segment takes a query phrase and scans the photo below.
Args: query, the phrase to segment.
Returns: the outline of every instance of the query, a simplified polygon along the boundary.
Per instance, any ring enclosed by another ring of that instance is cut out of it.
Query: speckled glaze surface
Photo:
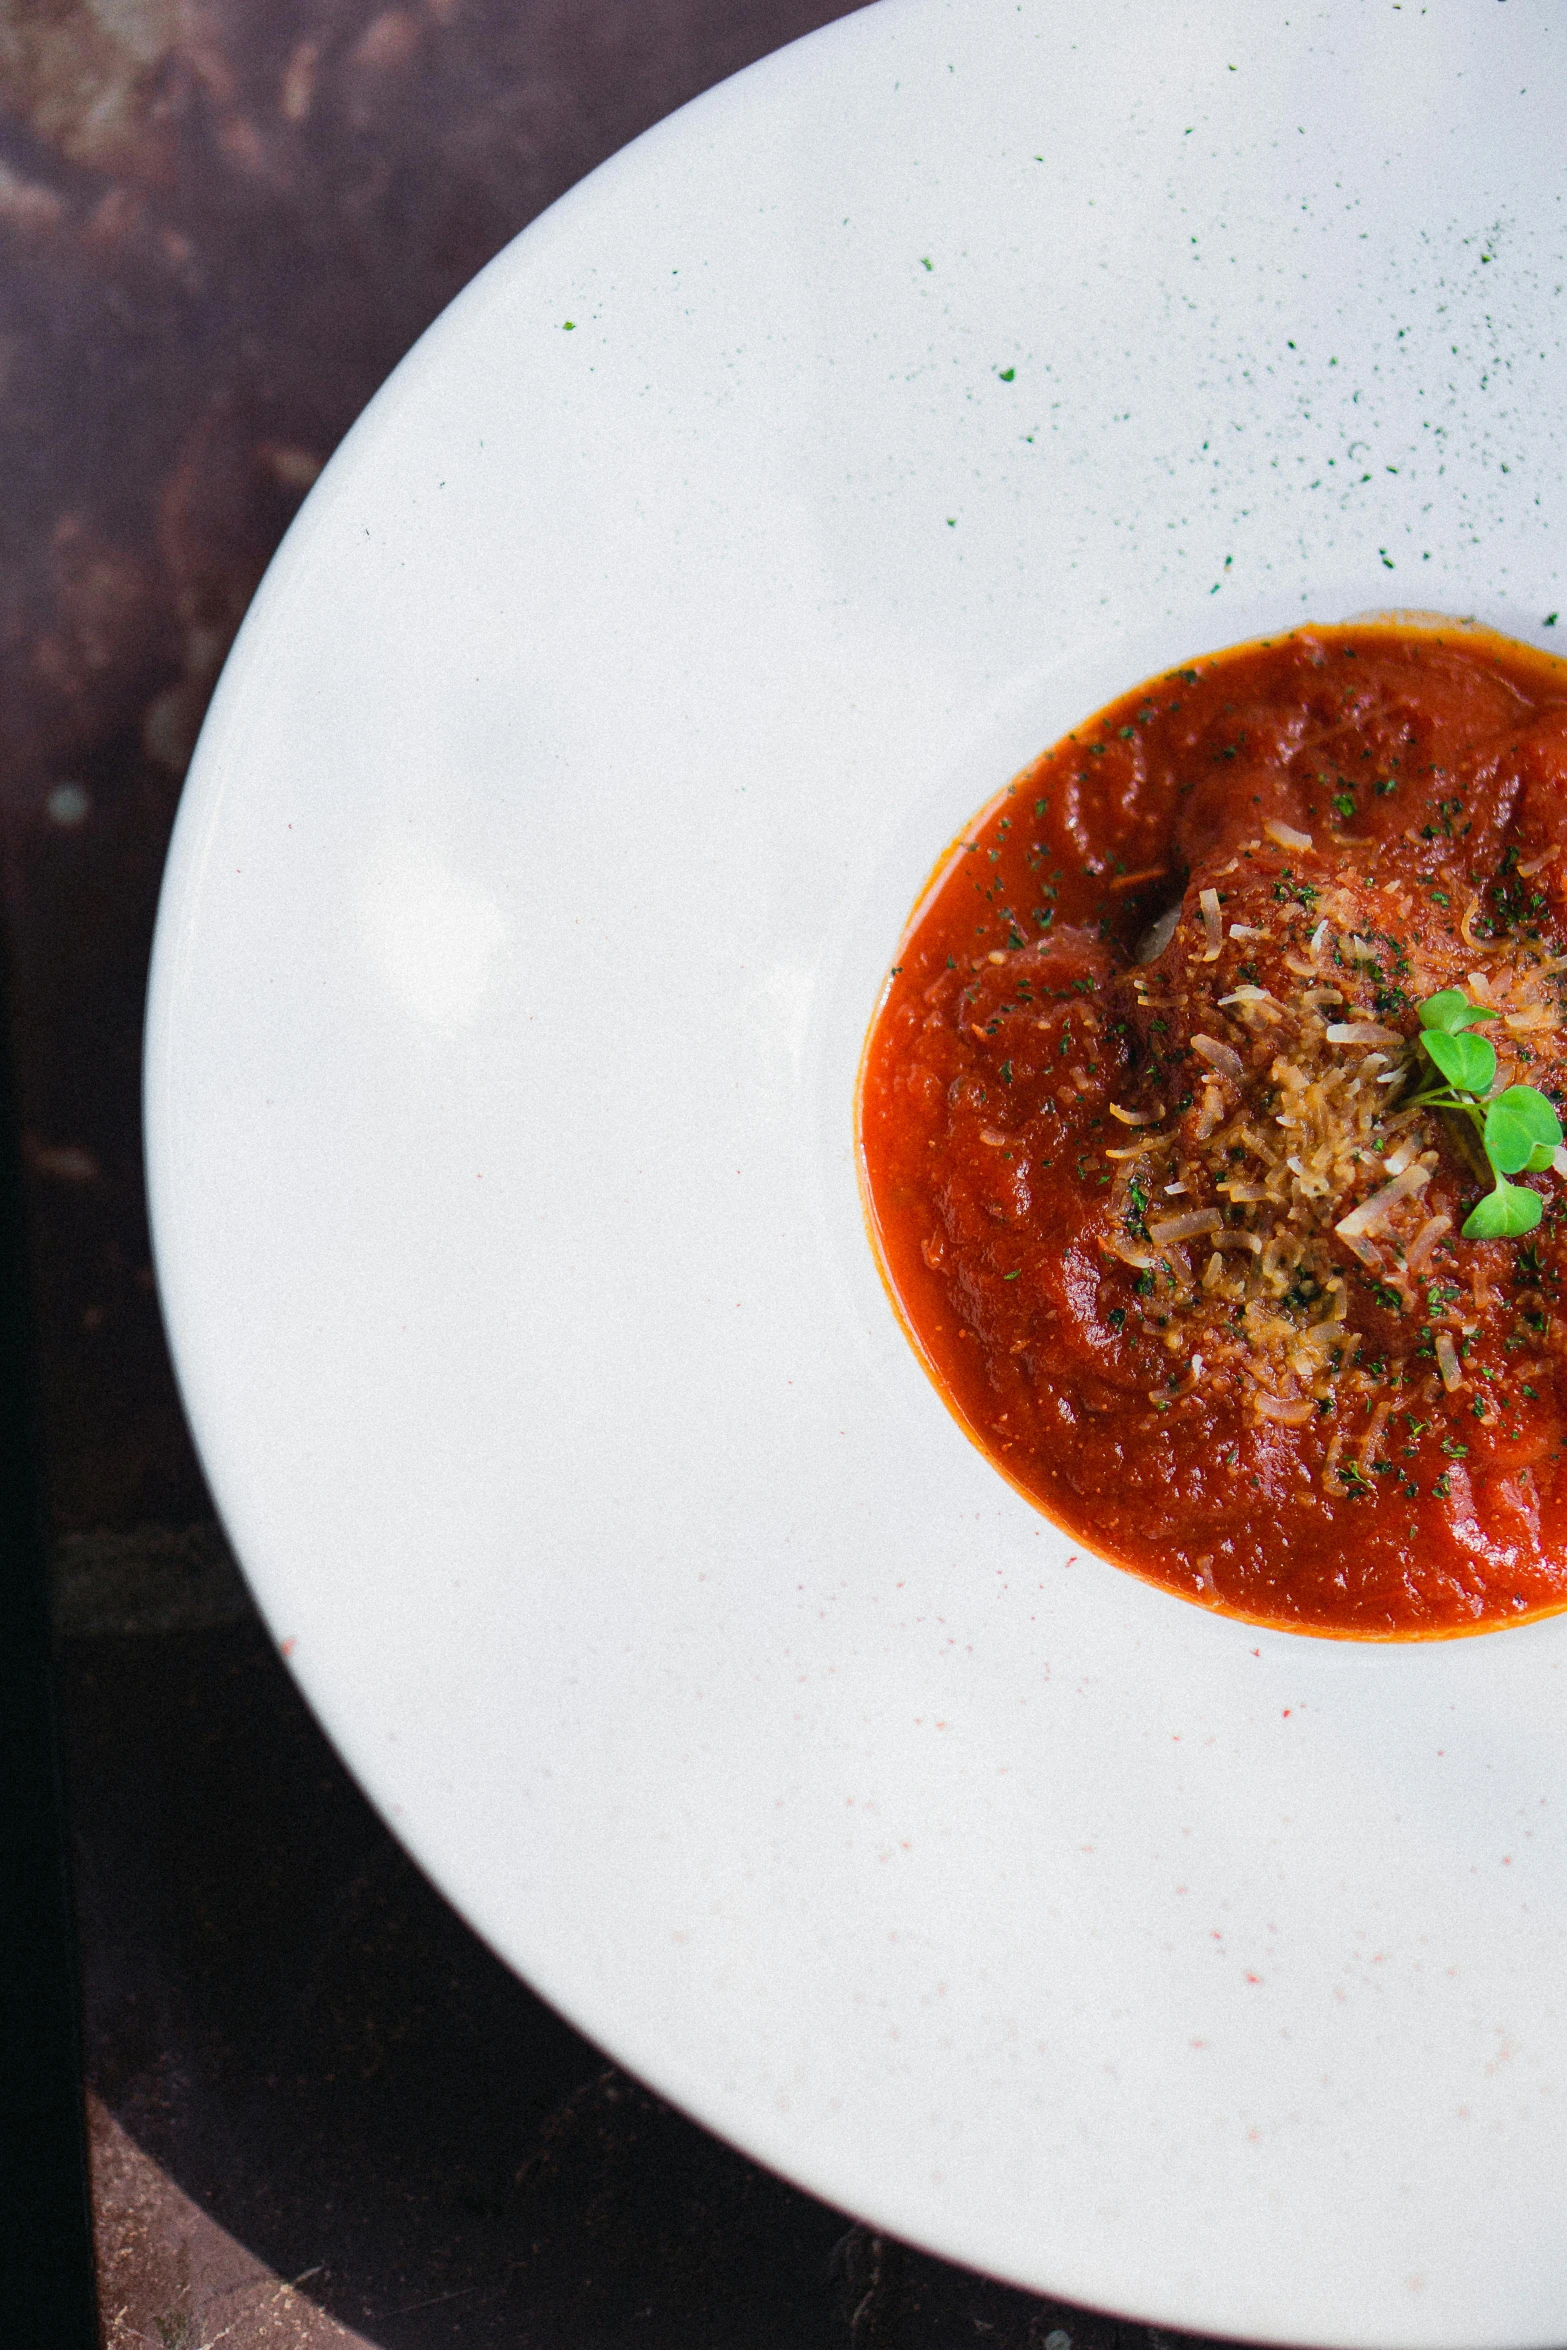
[[[1550,9],[1065,6],[888,0],[723,87],[607,165],[495,262],[409,358],[325,472],[247,619],[196,757],[165,887],[148,1029],[149,1164],[160,1279],[192,1422],[219,1503],[278,1640],[348,1761],[430,1873],[495,1947],[627,2065],[768,2163],[894,2231],[1025,2284],[1168,2324],[1294,2343],[1544,2346],[1567,2332],[1563,1622],[1404,1650],[1257,1636],[1074,1552],[971,1452],[908,1353],[866,1250],[852,1160],[853,1072],[883,967],[924,873],[965,816],[1063,727],[1160,664],[1296,620],[1401,604],[1464,612],[1548,646],[1563,591],[1561,30]]]

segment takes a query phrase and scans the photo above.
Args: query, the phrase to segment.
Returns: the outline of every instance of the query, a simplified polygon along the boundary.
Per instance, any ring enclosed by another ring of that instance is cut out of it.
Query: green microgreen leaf
[[[1519,1115],[1527,1121],[1534,1141],[1539,1145],[1553,1149],[1563,1141],[1563,1130],[1554,1105],[1548,1097],[1537,1089],[1526,1085],[1513,1085],[1497,1098],[1501,1103],[1515,1105]]]
[[[1476,1095],[1483,1094],[1494,1080],[1496,1069],[1496,1053],[1487,1040],[1464,1029],[1437,1027],[1423,1030],[1420,1042],[1427,1055],[1454,1087]],[[1422,1006],[1422,1016],[1429,1007]]]
[[[1488,1007],[1474,1005],[1456,988],[1433,994],[1419,1008],[1421,1049],[1449,1084],[1444,1088],[1431,1082],[1408,1097],[1409,1103],[1465,1116],[1478,1132],[1496,1179],[1495,1189],[1475,1206],[1461,1228],[1465,1239],[1515,1238],[1536,1228],[1542,1217],[1542,1202],[1534,1191],[1506,1180],[1519,1172],[1542,1173],[1555,1166],[1563,1131],[1553,1103],[1534,1087],[1514,1085],[1487,1102],[1497,1071],[1496,1051],[1486,1039],[1473,1033],[1474,1024],[1498,1016]]]
[[[1541,1219],[1542,1205],[1539,1195],[1531,1190],[1499,1179],[1495,1190],[1481,1199],[1461,1228],[1463,1237],[1478,1239],[1517,1237],[1533,1229]]]
[[[1537,1151],[1544,1150],[1548,1165],[1551,1153],[1561,1140],[1561,1126],[1551,1103],[1537,1089],[1514,1084],[1506,1089],[1487,1108],[1483,1133],[1484,1144],[1491,1163],[1502,1174],[1513,1174],[1530,1166]]]
[[[1418,1009],[1422,1029],[1455,1034],[1473,1026],[1476,1022],[1493,1019],[1498,1016],[1494,1010],[1472,1004],[1459,990],[1444,990],[1427,999]]]

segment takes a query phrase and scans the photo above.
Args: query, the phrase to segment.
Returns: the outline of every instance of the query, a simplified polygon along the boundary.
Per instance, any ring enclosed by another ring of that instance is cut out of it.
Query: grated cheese
[[[1191,1041],[1193,1049],[1222,1075],[1238,1085],[1244,1080],[1244,1064],[1232,1047],[1205,1034],[1193,1034]]]
[[[1364,1490],[1390,1411],[1381,1359],[1361,1360],[1365,1309],[1447,1318],[1424,1295],[1455,1222],[1424,1199],[1439,1160],[1440,1113],[1400,1102],[1407,1081],[1423,1072],[1413,1030],[1416,1004],[1443,987],[1468,983],[1473,1000],[1499,1015],[1489,1030],[1500,1050],[1497,1086],[1511,1078],[1506,1046],[1562,1025],[1560,959],[1515,940],[1506,955],[1489,941],[1395,943],[1380,925],[1407,920],[1407,893],[1372,914],[1366,873],[1313,880],[1253,840],[1241,898],[1224,939],[1216,891],[1192,892],[1179,912],[1162,969],[1136,975],[1139,1015],[1155,1021],[1149,1060],[1160,1090],[1113,1106],[1118,1122],[1147,1121],[1130,1149],[1112,1150],[1105,1251],[1138,1271],[1138,1306],[1149,1331],[1191,1364],[1185,1384],[1153,1396],[1163,1409],[1201,1377],[1237,1390],[1253,1419],[1302,1428],[1341,1399],[1346,1418],[1331,1431],[1319,1483],[1330,1496]],[[1431,1386],[1462,1384],[1457,1319],[1435,1331]],[[1287,827],[1265,826],[1281,849],[1309,848]]]

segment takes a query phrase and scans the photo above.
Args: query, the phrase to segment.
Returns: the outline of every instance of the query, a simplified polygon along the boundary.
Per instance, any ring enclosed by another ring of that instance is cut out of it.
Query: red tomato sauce
[[[1513,1177],[1541,1195],[1542,1221],[1524,1238],[1465,1240],[1459,1227],[1494,1179],[1465,1121],[1408,1101],[1434,1076],[1416,1048],[1421,1003],[1450,988],[1484,1012],[1500,1088],[1524,1083],[1567,1106],[1567,665],[1478,629],[1367,624],[1313,628],[1194,661],[1127,694],[1038,759],[952,847],[909,924],[867,1041],[857,1101],[862,1182],[874,1245],[905,1330],[954,1416],[1003,1474],[1072,1536],[1135,1573],[1233,1617],[1320,1634],[1377,1639],[1452,1636],[1567,1608],[1566,1180],[1552,1170]]]

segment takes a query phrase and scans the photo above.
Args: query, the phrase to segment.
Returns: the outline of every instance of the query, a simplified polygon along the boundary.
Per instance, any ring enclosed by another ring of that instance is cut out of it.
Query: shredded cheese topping
[[[1166,1039],[1152,1055],[1159,1092],[1113,1112],[1126,1131],[1111,1150],[1108,1251],[1137,1272],[1146,1316],[1172,1354],[1190,1355],[1186,1378],[1149,1394],[1161,1408],[1206,1378],[1239,1379],[1253,1417],[1299,1426],[1332,1407],[1335,1382],[1356,1363],[1348,1258],[1365,1270],[1388,1308],[1409,1309],[1453,1218],[1429,1210],[1423,1196],[1441,1159],[1439,1113],[1400,1101],[1430,1074],[1418,1057],[1415,1003],[1441,986],[1471,981],[1473,995],[1500,1015],[1487,1029],[1499,1055],[1498,1090],[1517,1075],[1511,1039],[1537,1040],[1562,1024],[1558,959],[1511,939],[1495,946],[1484,974],[1455,974],[1437,951],[1396,945],[1413,932],[1395,887],[1383,915],[1367,875],[1352,870],[1302,883],[1279,859],[1256,841],[1223,870],[1235,873],[1261,852],[1265,863],[1244,876],[1248,921],[1232,923],[1220,963],[1221,890],[1206,887],[1183,909],[1166,970],[1143,967],[1131,975],[1148,1034]],[[1450,1391],[1465,1377],[1454,1333],[1441,1331],[1433,1368]],[[1334,1493],[1355,1473],[1334,1436],[1321,1482]],[[1311,845],[1287,826],[1267,826],[1272,841],[1294,851]],[[1226,986],[1222,972],[1245,957],[1249,976]],[[1280,910],[1264,922],[1255,910],[1271,898]],[[1389,956],[1399,957],[1399,985],[1389,988]],[[1374,1417],[1356,1456],[1381,1433]],[[1265,958],[1271,987],[1260,984],[1254,967]],[[1451,955],[1472,958],[1468,939]]]

